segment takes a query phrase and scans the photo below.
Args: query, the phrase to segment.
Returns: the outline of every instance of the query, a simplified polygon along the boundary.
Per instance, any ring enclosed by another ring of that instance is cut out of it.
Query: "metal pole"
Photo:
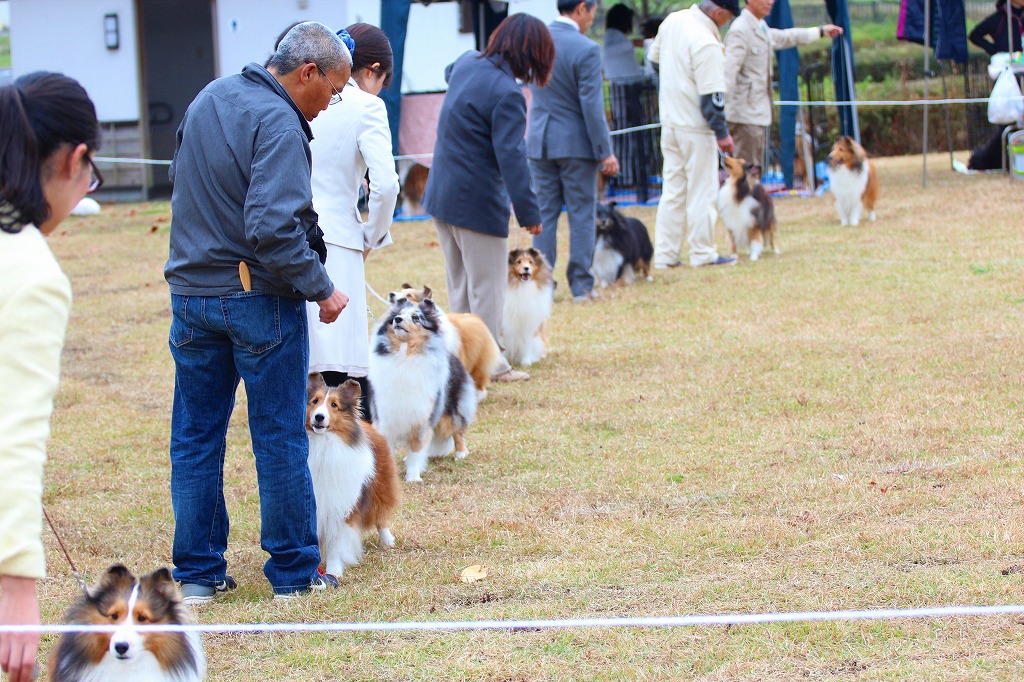
[[[845,34],[839,37],[843,50],[845,58],[844,59],[848,85],[848,93],[852,126],[853,137],[859,144],[861,141],[859,123],[856,106],[855,87],[852,63],[852,38]]]
[[[924,5],[925,24],[924,43],[924,95],[923,118],[923,140],[922,187],[927,187],[927,163],[928,141],[928,100],[929,94],[928,90],[929,80],[929,57],[931,29],[931,5],[930,0],[925,0]]]

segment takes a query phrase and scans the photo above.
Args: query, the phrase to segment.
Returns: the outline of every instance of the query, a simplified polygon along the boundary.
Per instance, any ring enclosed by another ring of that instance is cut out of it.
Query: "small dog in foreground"
[[[851,137],[842,136],[835,141],[829,156],[830,189],[835,198],[835,205],[841,224],[857,226],[864,211],[869,220],[875,220],[875,208],[880,192],[878,177],[874,165],[864,148]]]
[[[205,678],[206,661],[199,634],[195,632],[148,632],[139,627],[149,625],[186,625],[192,623],[191,613],[184,604],[170,571],[162,568],[138,579],[125,566],[118,564],[109,568],[96,585],[90,588],[68,611],[65,620],[69,624],[118,626],[114,632],[75,632],[62,635],[50,658],[49,666],[51,682],[100,682],[128,680],[135,682],[199,682]]]

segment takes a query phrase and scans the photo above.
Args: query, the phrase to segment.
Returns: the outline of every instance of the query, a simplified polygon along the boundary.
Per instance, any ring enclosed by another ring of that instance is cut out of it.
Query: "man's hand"
[[[5,575],[0,577],[0,623],[7,625],[40,625],[40,616],[36,591],[36,583],[35,579]],[[34,679],[35,659],[40,639],[39,633],[7,633],[0,635],[0,669],[7,673],[10,682],[29,682]]]
[[[349,302],[349,298],[346,294],[335,288],[331,295],[326,299],[316,302],[320,309],[319,318],[322,323],[327,324],[334,322],[345,308]]]
[[[732,153],[734,148],[734,143],[733,139],[731,135],[727,136],[727,137],[717,140],[717,144],[722,151],[726,153]]]
[[[522,226],[528,233],[534,236],[538,235],[542,232],[543,224],[536,224],[538,225]]]
[[[603,175],[610,176],[616,176],[619,172],[619,163],[615,155],[612,154],[601,160],[600,171]]]
[[[820,30],[823,37],[835,38],[844,33],[842,27],[835,25],[829,24],[820,26]]]

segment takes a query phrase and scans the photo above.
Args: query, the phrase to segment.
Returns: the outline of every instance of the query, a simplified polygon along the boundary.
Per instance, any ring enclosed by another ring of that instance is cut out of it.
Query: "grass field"
[[[1022,186],[999,176],[961,176],[946,170],[947,158],[934,155],[927,190],[920,188],[920,157],[879,160],[883,192],[877,223],[840,228],[829,198],[777,200],[783,254],[729,268],[659,270],[655,281],[604,293],[596,304],[572,304],[560,286],[549,332],[550,351],[525,384],[493,386],[470,433],[468,460],[433,460],[422,485],[409,485],[394,526],[398,546],[386,552],[369,540],[366,561],[344,574],[341,590],[287,605],[273,603],[262,570],[255,477],[248,445],[243,389],[229,437],[224,487],[233,524],[228,560],[240,589],[197,612],[201,622],[424,621],[666,615],[1023,603],[1024,573],[1022,334],[1024,327],[1024,246],[1020,240]],[[1020,678],[1024,633],[1020,617],[786,624],[676,629],[620,629],[447,633],[207,635],[211,680],[516,680],[1009,680]],[[173,526],[167,453],[174,369],[165,343],[170,312],[162,270],[168,242],[168,204],[109,205],[99,217],[69,220],[50,241],[72,281],[75,297],[46,473],[45,502],[77,564],[91,582],[117,560],[140,572],[170,563]],[[370,258],[367,278],[381,293],[406,281],[444,291],[442,256],[429,223],[400,223],[393,229],[395,245]],[[58,622],[77,590],[51,533],[46,532],[51,577],[41,587],[44,622]],[[485,581],[462,584],[459,571],[475,563],[489,570]],[[654,208],[626,209],[654,230]]]
[[[10,36],[8,32],[0,33],[0,68],[10,68],[11,64],[10,41]]]

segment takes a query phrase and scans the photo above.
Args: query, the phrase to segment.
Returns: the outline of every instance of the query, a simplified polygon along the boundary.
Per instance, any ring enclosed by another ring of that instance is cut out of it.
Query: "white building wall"
[[[402,93],[441,91],[448,89],[443,75],[445,67],[466,51],[476,49],[473,33],[459,33],[459,4],[455,2],[437,2],[426,6],[416,3],[411,5],[403,66]]]
[[[139,118],[139,88],[138,53],[133,0],[10,0],[12,75],[16,77],[38,70],[58,71],[78,80],[96,105],[99,119],[103,121],[133,121]],[[107,50],[104,40],[104,15],[108,13],[118,13],[120,46],[118,50]]]
[[[272,54],[275,42],[283,30],[293,23],[303,21],[318,21],[335,30],[348,26],[356,20],[351,18],[358,6],[360,14],[369,18],[362,20],[372,23],[379,20],[379,1],[375,0],[280,0],[257,2],[250,0],[216,0],[215,42],[218,46],[217,75],[224,76],[240,72],[245,65],[251,62],[264,63]],[[368,12],[375,9],[375,14],[371,16]]]

